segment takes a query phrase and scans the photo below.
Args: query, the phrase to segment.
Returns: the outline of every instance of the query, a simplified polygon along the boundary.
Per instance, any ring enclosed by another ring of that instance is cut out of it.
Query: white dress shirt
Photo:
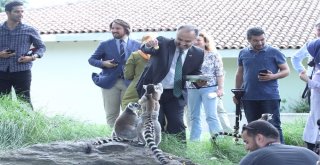
[[[172,61],[169,71],[165,77],[161,82],[163,86],[164,89],[173,89],[174,85],[174,80],[175,72],[176,62],[178,58],[179,54],[179,50],[180,49],[176,48],[174,56],[172,60]],[[185,61],[188,50],[187,48],[186,50],[184,50],[182,55],[181,57],[182,63],[182,67],[184,63],[184,61]]]

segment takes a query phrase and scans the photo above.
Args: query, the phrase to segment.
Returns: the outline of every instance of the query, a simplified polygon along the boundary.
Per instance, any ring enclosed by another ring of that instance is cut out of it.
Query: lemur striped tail
[[[242,138],[240,134],[233,133],[223,132],[219,132],[218,136],[219,135],[224,135],[233,137],[238,138]]]
[[[101,145],[105,143],[109,143],[114,141],[119,142],[124,142],[125,140],[119,137],[111,137],[113,138],[109,138],[101,139],[95,142],[93,142],[93,145]]]
[[[148,146],[152,151],[153,153],[156,157],[159,162],[161,162],[161,164],[167,164],[168,162],[167,158],[164,155],[161,149],[159,149],[154,140],[154,126],[151,117],[151,115],[146,122],[145,121],[145,125],[144,123],[145,129],[144,136]]]

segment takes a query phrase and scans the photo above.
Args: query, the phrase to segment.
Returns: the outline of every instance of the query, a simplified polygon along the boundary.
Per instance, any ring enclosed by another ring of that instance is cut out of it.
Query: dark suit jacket
[[[132,52],[136,51],[140,48],[140,44],[139,42],[134,40],[128,39],[127,47],[126,48],[125,61],[121,61],[120,58],[120,54],[117,48],[116,41],[115,39],[111,39],[106,41],[100,43],[100,44],[92,56],[90,57],[88,61],[91,65],[102,69],[102,71],[100,74],[94,73],[92,75],[92,79],[95,84],[100,87],[103,88],[107,89],[112,88],[115,83],[120,75],[127,59],[132,53]],[[114,61],[118,62],[118,66],[113,68],[109,68],[103,67],[102,62],[103,61],[107,60],[111,60],[114,59]],[[126,81],[127,86],[130,82],[131,81]]]
[[[152,54],[149,62],[146,66],[143,72],[137,85],[137,90],[140,97],[143,95],[143,90],[142,85],[151,84],[156,84],[162,81],[168,73],[175,53],[176,47],[173,39],[168,39],[161,36],[157,38],[159,46],[158,50],[151,48],[146,48],[144,44],[141,49],[141,50],[148,54]],[[204,56],[204,52],[202,49],[192,46],[188,51],[182,70],[183,72],[183,86],[185,86],[185,75],[197,75],[201,74],[201,67],[203,62]]]

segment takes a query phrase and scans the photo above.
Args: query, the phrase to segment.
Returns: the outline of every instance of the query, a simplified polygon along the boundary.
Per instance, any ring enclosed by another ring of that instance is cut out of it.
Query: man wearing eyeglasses
[[[256,165],[254,164],[265,165],[275,164],[284,165],[303,165],[301,164],[315,165],[318,159],[318,155],[311,151],[303,147],[294,146],[282,144],[280,143],[279,134],[278,130],[273,125],[266,121],[261,120],[257,120],[250,123],[242,128],[242,137],[245,144],[245,148],[250,152],[240,161],[240,165]]]

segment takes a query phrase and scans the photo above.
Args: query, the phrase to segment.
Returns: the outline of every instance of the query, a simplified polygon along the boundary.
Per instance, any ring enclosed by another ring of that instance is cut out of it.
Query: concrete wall
[[[101,92],[100,88],[94,85],[91,79],[92,72],[99,72],[100,70],[89,65],[87,61],[100,42],[88,41],[90,42],[50,42],[46,43],[47,51],[43,58],[35,61],[32,71],[33,75],[31,90],[32,100],[35,108],[44,110],[47,115],[60,114],[74,117],[78,119],[100,123],[105,123],[105,115],[102,103]]]

